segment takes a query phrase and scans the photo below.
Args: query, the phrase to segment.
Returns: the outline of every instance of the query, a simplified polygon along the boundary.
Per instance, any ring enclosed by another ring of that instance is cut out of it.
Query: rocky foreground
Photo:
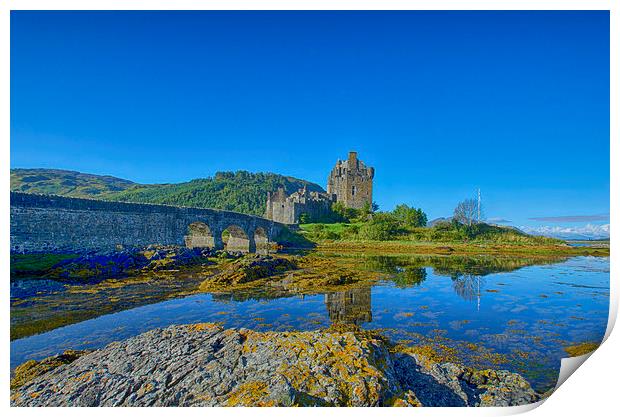
[[[503,406],[520,405],[538,401],[540,397],[520,375],[504,371],[476,371],[452,364],[437,364],[411,353],[393,351],[387,342],[374,334],[351,331],[275,332],[257,332],[244,329],[225,329],[217,325],[208,323],[156,329],[122,342],[115,342],[100,350],[77,357],[73,362],[59,366],[22,384],[11,392],[11,406],[346,406]]]

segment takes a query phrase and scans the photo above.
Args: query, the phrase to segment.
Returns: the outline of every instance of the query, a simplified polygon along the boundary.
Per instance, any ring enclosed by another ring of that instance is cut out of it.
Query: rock
[[[148,260],[137,251],[127,250],[112,252],[88,253],[75,258],[64,260],[53,266],[46,276],[50,278],[57,278],[75,280],[85,280],[91,278],[104,278],[118,276],[125,274],[130,270],[134,269],[138,269],[149,263]]]
[[[296,264],[292,261],[286,258],[276,257],[254,254],[256,255],[247,255],[231,263],[221,272],[207,279],[200,288],[204,290],[214,287],[223,287],[247,283],[282,273],[289,270],[296,269]]]
[[[91,352],[89,351],[67,350],[62,354],[46,358],[40,361],[30,360],[16,367],[10,385],[11,389],[17,388],[25,384],[35,378],[48,372],[53,369],[65,364],[71,363],[80,357]]]
[[[151,270],[155,271],[176,268],[184,266],[213,263],[206,258],[216,255],[214,250],[201,248],[190,248],[174,246],[160,246],[150,245],[145,249],[134,248],[130,249],[123,249],[118,251],[98,252],[87,253],[78,257],[64,260],[54,265],[46,275],[49,278],[56,278],[74,280],[101,279],[113,277],[123,277],[137,272]]]
[[[401,352],[391,354],[388,342],[368,332],[339,331],[287,332],[257,332],[244,329],[225,329],[215,324],[206,323],[171,327],[153,330],[122,342],[116,342],[26,382],[11,392],[11,406],[345,406],[443,406],[514,405],[537,401],[539,397],[521,376],[504,371],[473,371],[451,364],[435,364],[413,355]]]

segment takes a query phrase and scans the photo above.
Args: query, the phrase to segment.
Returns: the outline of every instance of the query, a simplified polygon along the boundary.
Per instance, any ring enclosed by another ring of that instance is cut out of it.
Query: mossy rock
[[[17,388],[25,384],[39,376],[44,374],[60,366],[71,363],[80,357],[90,353],[90,351],[84,350],[67,350],[61,354],[46,358],[40,361],[30,360],[23,363],[15,368],[14,375],[10,383],[10,388],[13,389]]]
[[[226,266],[222,272],[207,280],[203,284],[200,288],[209,288],[214,285],[222,287],[237,285],[251,282],[279,274],[297,268],[296,263],[286,258],[256,255],[249,255],[232,262]]]

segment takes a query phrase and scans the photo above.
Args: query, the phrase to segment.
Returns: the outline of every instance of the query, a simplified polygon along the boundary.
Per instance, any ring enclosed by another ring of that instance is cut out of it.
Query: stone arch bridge
[[[10,199],[10,229],[11,252],[18,253],[39,252],[105,250],[136,246],[146,246],[150,244],[173,245],[185,245],[189,247],[211,247],[237,251],[252,252],[269,247],[286,225],[260,217],[228,211],[150,204],[117,202],[11,192]]]

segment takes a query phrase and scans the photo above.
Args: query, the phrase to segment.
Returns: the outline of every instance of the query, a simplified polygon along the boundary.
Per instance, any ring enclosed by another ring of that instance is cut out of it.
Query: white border
[[[615,334],[609,335],[616,319],[618,306],[618,280],[616,262],[618,255],[615,244],[616,233],[620,233],[614,222],[618,209],[620,185],[619,178],[620,162],[618,140],[618,77],[619,23],[617,2],[592,0],[520,0],[477,1],[461,0],[410,1],[396,0],[373,1],[363,0],[266,1],[248,0],[212,1],[184,0],[171,1],[155,0],[150,1],[128,0],[61,0],[52,2],[40,0],[6,0],[0,3],[0,55],[2,59],[0,89],[4,93],[1,108],[0,158],[3,168],[1,175],[6,188],[0,196],[3,202],[0,235],[5,238],[0,254],[5,278],[3,305],[3,337],[2,352],[0,392],[6,395],[4,405],[11,414],[32,416],[39,413],[54,415],[82,415],[86,410],[76,408],[62,409],[18,409],[9,407],[9,302],[8,291],[9,239],[9,197],[10,77],[10,10],[136,10],[143,9],[166,10],[180,9],[185,10],[255,10],[259,9],[274,10],[282,9],[295,10],[390,10],[611,10],[611,178],[611,228],[612,244],[610,317],[606,335],[609,339],[592,355],[594,359],[577,371],[580,376],[572,378],[548,399],[543,407],[536,409],[535,415],[606,415],[614,414],[618,410],[616,380],[619,369],[617,354],[620,350],[620,338]],[[390,413],[394,414],[441,415],[451,414],[468,415],[506,415],[530,410],[538,405],[499,409],[464,408],[382,409],[319,409],[320,413],[334,413],[340,415]],[[283,416],[291,413],[290,409],[181,409],[115,409],[114,414],[138,413],[161,416],[181,412],[197,416],[205,413]],[[107,415],[111,410],[101,408],[87,410],[89,415]],[[301,414],[317,413],[316,409],[302,408],[294,411]]]

